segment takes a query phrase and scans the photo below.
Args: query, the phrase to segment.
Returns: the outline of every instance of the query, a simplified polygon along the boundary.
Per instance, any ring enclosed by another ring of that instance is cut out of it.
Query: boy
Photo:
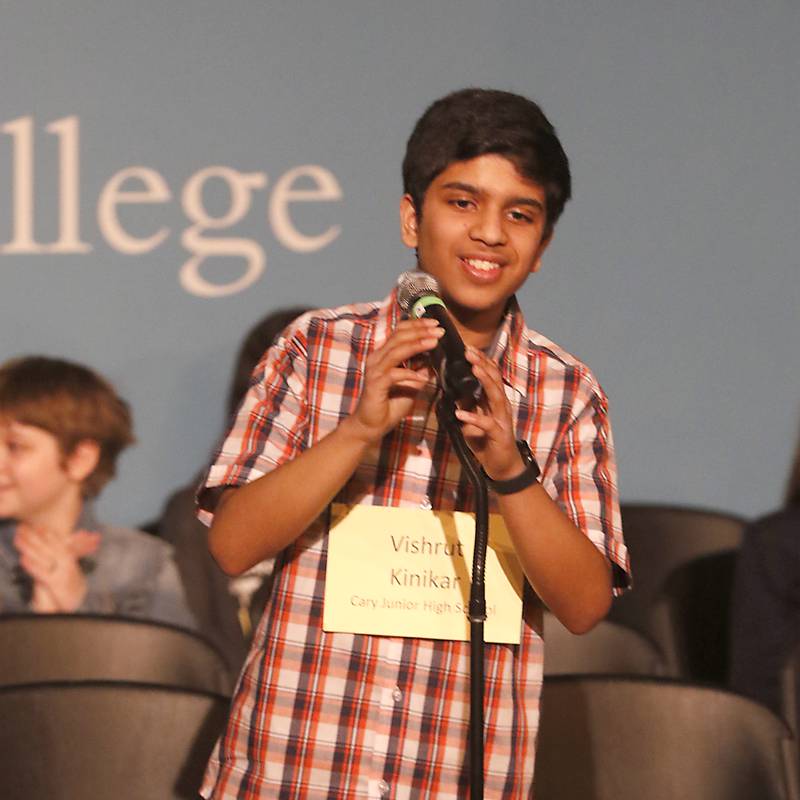
[[[394,292],[384,301],[313,312],[298,320],[266,356],[199,497],[204,512],[215,510],[209,546],[223,569],[234,574],[271,555],[278,555],[273,591],[237,688],[228,727],[206,775],[205,797],[465,798],[468,794],[469,642],[328,632],[322,624],[329,537],[327,504],[432,509],[440,513],[473,509],[472,493],[433,410],[438,390],[428,367],[413,367],[443,334],[434,321],[401,319]],[[416,251],[418,268],[436,277],[486,399],[474,411],[457,411],[465,437],[492,483],[492,510],[501,514],[527,580],[520,644],[486,646],[485,797],[522,798],[531,792],[543,653],[540,600],[574,632],[587,631],[607,613],[613,591],[626,583],[627,558],[620,531],[613,454],[605,397],[587,368],[539,334],[526,329],[514,293],[538,267],[570,190],[568,162],[549,122],[532,101],[504,92],[468,88],[439,100],[426,111],[410,137],[403,166],[404,190],[400,211],[402,241]],[[525,441],[542,470],[522,461]]]
[[[144,533],[98,524],[90,502],[114,475],[117,455],[133,441],[130,409],[107,382],[83,366],[52,358],[28,357],[10,361],[0,366],[0,613],[89,612],[139,617],[193,628],[169,546]]]

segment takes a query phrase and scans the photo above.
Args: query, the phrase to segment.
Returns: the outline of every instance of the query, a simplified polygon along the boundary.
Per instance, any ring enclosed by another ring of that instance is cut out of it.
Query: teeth
[[[466,262],[471,266],[481,271],[491,271],[497,269],[499,265],[494,262],[484,260],[472,259],[465,259]]]

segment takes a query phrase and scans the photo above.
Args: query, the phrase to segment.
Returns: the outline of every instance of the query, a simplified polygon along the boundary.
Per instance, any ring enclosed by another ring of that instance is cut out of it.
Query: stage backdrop
[[[122,458],[119,478],[102,497],[102,512],[119,523],[136,524],[156,516],[166,495],[201,469],[224,423],[224,398],[237,345],[244,331],[267,311],[288,304],[330,305],[382,297],[412,260],[398,240],[401,155],[412,124],[431,99],[465,85],[497,86],[534,96],[553,119],[572,162],[575,199],[566,210],[540,274],[533,276],[519,297],[529,322],[591,365],[610,396],[624,499],[684,503],[755,515],[778,504],[800,424],[800,179],[800,13],[795,0],[694,0],[518,1],[451,0],[359,1],[174,0],[0,3],[0,358],[41,352],[85,361],[108,375],[134,407],[139,443]]]

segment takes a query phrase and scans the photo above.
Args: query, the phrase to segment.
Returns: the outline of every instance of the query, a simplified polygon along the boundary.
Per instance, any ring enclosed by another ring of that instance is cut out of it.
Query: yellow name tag
[[[334,504],[329,535],[323,621],[325,631],[467,641],[471,636],[467,617],[474,542],[474,515],[463,512],[439,512],[410,509]],[[485,575],[487,610],[484,637],[487,642],[519,644],[522,614],[523,574],[501,516],[494,514],[490,518],[490,532]]]

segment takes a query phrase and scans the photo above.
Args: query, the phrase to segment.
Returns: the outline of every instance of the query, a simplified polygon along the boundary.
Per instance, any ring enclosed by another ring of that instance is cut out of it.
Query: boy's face
[[[546,235],[545,193],[542,187],[520,175],[513,163],[500,155],[488,154],[470,160],[452,163],[430,184],[424,196],[422,214],[418,215],[408,194],[401,200],[401,229],[403,241],[407,246],[417,248],[419,267],[436,278],[448,306],[468,343],[479,345],[492,334],[498,325],[508,299],[523,284],[530,273],[539,269],[542,255],[550,240]]]
[[[29,522],[50,522],[52,516],[62,512],[71,513],[76,503],[80,503],[82,480],[71,456],[64,457],[56,437],[43,429],[6,418],[0,417],[0,518],[9,518]]]

